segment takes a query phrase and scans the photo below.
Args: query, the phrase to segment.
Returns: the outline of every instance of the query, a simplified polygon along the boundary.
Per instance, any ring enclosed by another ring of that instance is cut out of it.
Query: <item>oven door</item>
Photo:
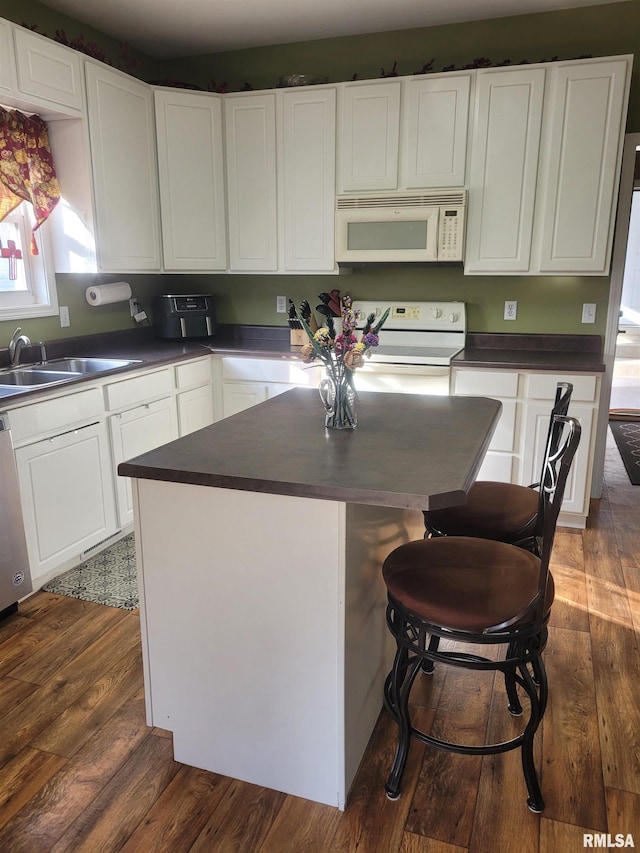
[[[449,395],[450,367],[446,365],[416,365],[385,363],[367,361],[363,367],[357,369],[354,374],[355,386],[358,391],[369,391],[419,394],[445,396]]]

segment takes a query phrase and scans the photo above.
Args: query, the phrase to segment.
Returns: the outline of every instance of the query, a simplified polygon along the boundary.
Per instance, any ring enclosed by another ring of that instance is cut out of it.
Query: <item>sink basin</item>
[[[31,369],[45,372],[66,371],[83,375],[87,374],[104,372],[115,369],[134,365],[141,362],[134,360],[128,360],[104,358],[83,357],[55,359],[45,364],[38,365]]]
[[[23,387],[29,387],[46,385],[72,379],[77,378],[81,375],[78,371],[42,370],[38,368],[26,368],[22,369],[15,369],[4,373],[0,373],[0,386]]]

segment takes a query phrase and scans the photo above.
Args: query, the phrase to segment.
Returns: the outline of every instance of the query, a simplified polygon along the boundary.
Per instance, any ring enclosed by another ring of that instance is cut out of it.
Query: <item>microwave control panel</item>
[[[462,235],[464,231],[464,217],[465,207],[440,207],[438,230],[438,261],[460,261],[463,257]]]

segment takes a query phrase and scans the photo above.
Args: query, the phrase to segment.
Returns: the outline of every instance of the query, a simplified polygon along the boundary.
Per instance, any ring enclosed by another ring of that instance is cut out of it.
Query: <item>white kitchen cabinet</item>
[[[86,73],[88,116],[96,225],[98,264],[103,271],[131,272],[159,271],[161,267],[158,183],[152,88],[147,84],[102,64],[86,61]]]
[[[211,359],[207,358],[177,365],[175,369],[177,394],[176,395],[179,435],[183,436],[200,429],[214,422],[214,417]]]
[[[69,558],[76,556],[116,532],[116,521],[111,460],[105,422],[97,422],[18,448],[15,452],[31,572],[34,581]]]
[[[242,357],[230,357],[222,357],[220,374],[222,382],[222,417],[228,417],[295,387],[317,387],[323,374],[322,368],[316,365],[311,366],[297,360]]]
[[[451,72],[440,76],[417,76],[403,81],[403,108],[404,122],[402,132],[404,149],[400,185],[409,189],[464,186],[466,163],[469,108],[472,77],[470,73],[460,74]]]
[[[277,230],[275,92],[245,96],[241,94],[227,97],[224,102],[225,121],[230,269],[237,271],[275,271],[278,265],[277,250]]]
[[[10,22],[0,19],[0,93],[5,94],[14,95],[16,88],[15,58],[13,40],[13,29]]]
[[[400,80],[381,82],[357,82],[342,84],[340,88],[341,107],[340,122],[340,173],[339,192],[386,190],[398,189],[399,123],[400,119],[401,85]]]
[[[581,423],[582,435],[570,474],[559,523],[569,526],[584,527],[588,516],[595,435],[593,428],[597,415],[601,379],[598,374],[565,374],[542,371],[521,371],[455,367],[452,372],[452,393],[476,396],[488,396],[501,401],[503,409],[478,478],[508,482],[528,486],[537,481],[541,470],[548,427],[558,382],[568,381],[574,386],[568,415],[577,417]]]
[[[220,96],[209,93],[193,93],[182,90],[158,89],[154,92],[164,269],[169,270],[225,270],[227,265],[226,228],[222,124],[222,101]]]
[[[175,403],[172,397],[167,397],[112,415],[109,419],[109,427],[113,457],[113,465],[116,470],[118,465],[123,462],[171,441],[178,437],[178,427]],[[133,508],[130,478],[117,477],[116,481],[118,521],[121,528],[133,522]]]
[[[36,103],[47,102],[81,113],[84,106],[84,97],[82,77],[82,63],[78,52],[46,37],[17,26],[14,30],[16,64],[17,70],[17,86],[20,92],[31,99]]]
[[[467,235],[464,269],[466,274],[603,275],[609,271],[623,137],[630,81],[631,56],[557,62],[522,68],[484,69],[477,74],[475,123],[472,136]]]
[[[282,93],[281,150],[283,183],[282,192],[282,205],[284,248],[284,270],[306,272],[333,271],[335,267],[334,225],[335,194],[336,88],[324,89],[313,87],[305,90],[295,89]]]
[[[465,273],[492,272],[526,272],[530,269],[532,236],[546,68],[538,67],[519,69],[488,69],[479,72],[476,80],[475,121],[471,145],[471,156],[465,262]]]
[[[578,273],[607,274],[609,269],[620,161],[630,74],[629,62],[625,57],[614,60],[592,60],[576,63],[557,63],[553,70],[549,115],[550,137],[546,145],[546,156],[540,182],[541,205],[540,212],[541,245],[539,268],[544,273]]]

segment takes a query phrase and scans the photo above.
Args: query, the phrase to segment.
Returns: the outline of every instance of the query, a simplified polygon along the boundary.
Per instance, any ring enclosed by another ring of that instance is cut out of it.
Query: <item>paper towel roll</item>
[[[90,305],[97,306],[120,302],[127,301],[131,298],[132,294],[130,286],[126,281],[100,285],[91,286],[86,289],[86,300]]]

